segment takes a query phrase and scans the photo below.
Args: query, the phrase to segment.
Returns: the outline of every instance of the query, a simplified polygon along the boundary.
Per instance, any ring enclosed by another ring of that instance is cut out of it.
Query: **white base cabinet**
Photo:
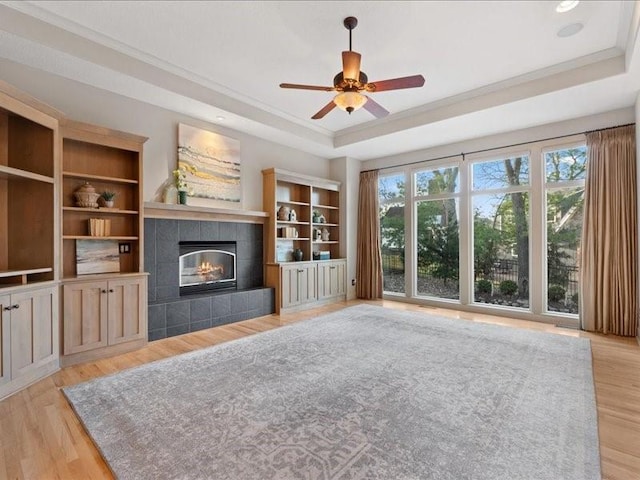
[[[336,301],[346,300],[346,259],[336,259],[335,260],[304,262],[297,262],[274,264],[267,264],[266,271],[267,285],[275,287],[276,293],[276,313],[290,311]]]
[[[146,343],[147,333],[147,298],[146,275],[122,275],[108,279],[66,282],[63,286],[64,343],[62,363],[67,365],[121,353],[133,348],[139,348],[140,344]]]
[[[0,296],[0,398],[7,396],[59,369],[59,342],[58,299],[57,287],[34,288],[30,287],[26,289],[15,289],[11,293],[7,292]]]

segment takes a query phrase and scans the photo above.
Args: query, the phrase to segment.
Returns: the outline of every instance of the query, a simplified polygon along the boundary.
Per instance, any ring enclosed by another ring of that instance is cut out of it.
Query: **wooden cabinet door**
[[[305,303],[314,301],[318,298],[317,287],[317,272],[316,265],[312,264],[308,264],[297,269],[298,277],[298,281],[299,297],[300,303]]]
[[[10,326],[10,310],[5,310],[5,308],[10,309],[11,305],[9,295],[0,296],[0,386],[11,380],[10,361],[10,334],[9,330]]]
[[[325,264],[321,263],[318,266],[318,298],[321,299],[334,297],[346,294],[345,278],[346,266],[346,262],[333,262]]]
[[[58,309],[57,292],[56,288],[46,288],[11,295],[12,306],[10,319],[11,369],[13,379],[25,375],[58,357],[58,326],[57,313]]]
[[[68,355],[106,346],[108,342],[107,335],[108,321],[108,282],[87,282],[85,283],[71,283],[63,285],[63,296],[64,354]]]
[[[297,265],[288,265],[281,268],[281,308],[287,308],[300,304],[300,296],[298,279],[299,269]]]
[[[125,278],[117,280],[110,280],[108,284],[108,344],[112,345],[145,338],[147,334],[146,329],[146,277],[139,278]]]

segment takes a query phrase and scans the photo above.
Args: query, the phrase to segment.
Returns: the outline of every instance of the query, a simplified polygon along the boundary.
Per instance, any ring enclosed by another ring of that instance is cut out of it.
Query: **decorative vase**
[[[101,195],[95,191],[95,188],[87,182],[86,182],[74,192],[74,195],[76,200],[77,206],[81,207],[90,208],[97,208],[98,206],[97,200]]]
[[[319,215],[320,215],[318,211],[316,210],[314,210],[312,215],[312,222],[314,223],[318,223],[319,221]]]
[[[176,187],[172,182],[171,184],[167,185],[165,189],[164,190],[164,203],[167,204],[174,204],[178,203],[178,191]]]
[[[297,221],[297,214],[295,210],[296,209],[291,209],[290,213],[289,214],[289,220],[293,222]]]
[[[282,220],[287,221],[289,220],[290,210],[290,208],[284,205],[281,205],[277,213],[278,220]]]
[[[187,191],[178,191],[178,196],[179,204],[183,205],[187,205]]]
[[[293,251],[293,255],[294,261],[302,261],[303,259],[303,252],[302,250],[298,248]]]
[[[327,228],[323,228],[321,233],[322,239],[322,241],[329,241],[330,237],[330,233],[328,229]]]
[[[103,203],[105,208],[113,208],[114,206],[114,201],[112,200],[104,200]]]

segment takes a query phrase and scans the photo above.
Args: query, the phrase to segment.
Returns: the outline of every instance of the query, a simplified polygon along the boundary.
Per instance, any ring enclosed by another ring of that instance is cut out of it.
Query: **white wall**
[[[340,201],[341,209],[340,213],[341,257],[347,258],[347,299],[352,299],[356,298],[356,288],[354,282],[356,279],[356,265],[357,243],[356,239],[357,231],[358,203],[359,184],[360,162],[352,158],[343,157],[334,159],[331,162],[330,170],[331,178],[342,182],[340,196]]]
[[[163,185],[176,167],[177,157],[177,133],[178,123],[184,123],[213,131],[240,141],[241,156],[243,208],[247,210],[262,210],[262,169],[275,167],[324,178],[330,178],[329,160],[246,134],[228,127],[209,123],[161,108],[4,60],[0,60],[0,78],[41,101],[61,111],[70,119],[90,123],[143,136],[150,138],[144,145],[144,201],[161,200]],[[205,199],[189,199],[189,203],[195,205],[213,204]]]

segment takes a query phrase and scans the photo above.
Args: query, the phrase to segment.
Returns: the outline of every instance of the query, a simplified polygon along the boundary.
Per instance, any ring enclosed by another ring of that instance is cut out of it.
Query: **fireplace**
[[[237,285],[236,272],[236,241],[181,241],[179,245],[179,281],[180,295],[195,293],[206,291],[228,289],[236,289]]]

